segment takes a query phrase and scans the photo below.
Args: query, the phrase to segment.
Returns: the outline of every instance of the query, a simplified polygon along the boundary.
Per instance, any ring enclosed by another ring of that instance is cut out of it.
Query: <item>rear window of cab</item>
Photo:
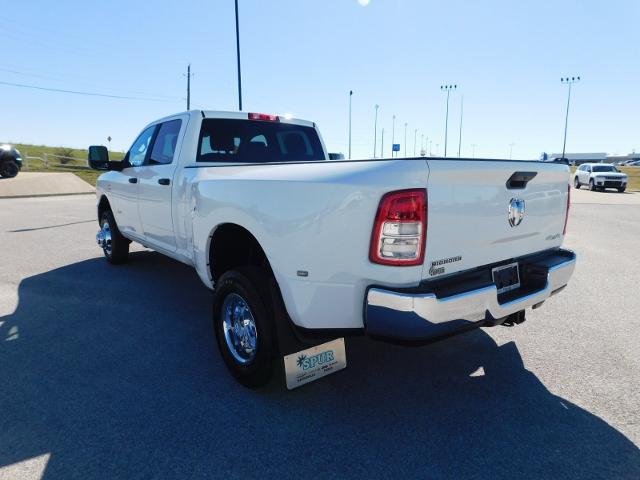
[[[270,121],[231,119],[203,119],[199,140],[197,162],[259,163],[279,162],[314,161],[326,160],[318,134],[314,128],[300,125]]]

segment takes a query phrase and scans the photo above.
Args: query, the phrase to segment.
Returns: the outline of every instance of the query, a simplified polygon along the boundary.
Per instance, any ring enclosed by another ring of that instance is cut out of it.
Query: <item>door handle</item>
[[[134,184],[138,182],[138,179],[134,177],[130,177],[128,180],[128,182]]]
[[[159,179],[158,180],[158,184],[163,185],[170,185],[170,179],[168,178],[161,178]]]

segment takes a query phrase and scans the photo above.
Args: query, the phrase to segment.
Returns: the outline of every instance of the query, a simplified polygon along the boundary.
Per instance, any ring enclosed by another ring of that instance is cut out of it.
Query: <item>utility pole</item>
[[[242,98],[241,75],[241,67],[240,50],[239,25],[238,0],[235,0],[235,13],[236,35],[237,57],[238,97],[239,111],[242,111]]]
[[[463,110],[464,96],[462,96],[461,99],[460,121],[459,134],[458,157],[459,159],[461,156],[461,144],[462,134],[463,114]]]
[[[414,132],[414,143],[413,154],[414,158],[416,156],[416,152],[417,136],[417,129],[415,129]]]
[[[445,128],[444,151],[444,157],[448,156],[447,155],[448,128],[448,124],[449,102],[450,94],[452,90],[457,89],[457,85],[441,85],[441,91],[446,91],[447,95],[446,100],[446,105]]]
[[[571,93],[572,84],[580,81],[580,76],[575,77],[571,77],[561,78],[561,83],[568,85],[568,95],[567,100],[565,120],[564,137],[563,144],[562,157],[564,160],[565,156],[566,141],[567,133],[568,119],[570,103]]]
[[[376,156],[376,152],[377,134],[377,121],[379,105],[377,103],[374,108],[375,108],[374,132],[374,144],[373,157],[375,160]]]
[[[350,90],[349,95],[349,139],[348,154],[348,158],[351,159],[352,143],[352,98],[353,92],[354,91]]]
[[[393,146],[395,142],[395,120],[396,118],[395,113],[392,118],[392,148],[391,157],[395,157],[394,156]]]

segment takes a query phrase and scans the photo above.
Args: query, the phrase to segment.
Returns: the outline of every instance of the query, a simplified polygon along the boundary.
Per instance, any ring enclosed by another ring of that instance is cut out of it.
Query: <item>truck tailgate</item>
[[[566,165],[518,161],[429,159],[428,202],[428,222],[425,257],[422,278],[430,279],[560,246],[562,242],[568,195],[569,171]],[[524,200],[524,215],[519,225],[511,225],[509,218],[509,207],[513,200]],[[519,185],[506,185],[515,172],[535,173],[534,177],[522,188],[512,188]]]

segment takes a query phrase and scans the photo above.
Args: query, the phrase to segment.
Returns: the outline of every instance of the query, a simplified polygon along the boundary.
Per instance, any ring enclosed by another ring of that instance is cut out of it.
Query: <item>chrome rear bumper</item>
[[[566,286],[574,270],[576,258],[575,254],[567,250],[560,250],[564,258],[560,261],[546,267],[546,281],[544,287],[518,296],[515,290],[515,298],[500,303],[496,285],[490,285],[466,292],[439,298],[435,292],[395,291],[377,287],[369,288],[366,295],[365,314],[365,326],[367,334],[401,340],[426,340],[453,333],[457,330],[463,330],[474,324],[480,325],[489,319],[500,319],[541,303],[553,294]],[[545,268],[544,259],[541,264],[541,268]]]

